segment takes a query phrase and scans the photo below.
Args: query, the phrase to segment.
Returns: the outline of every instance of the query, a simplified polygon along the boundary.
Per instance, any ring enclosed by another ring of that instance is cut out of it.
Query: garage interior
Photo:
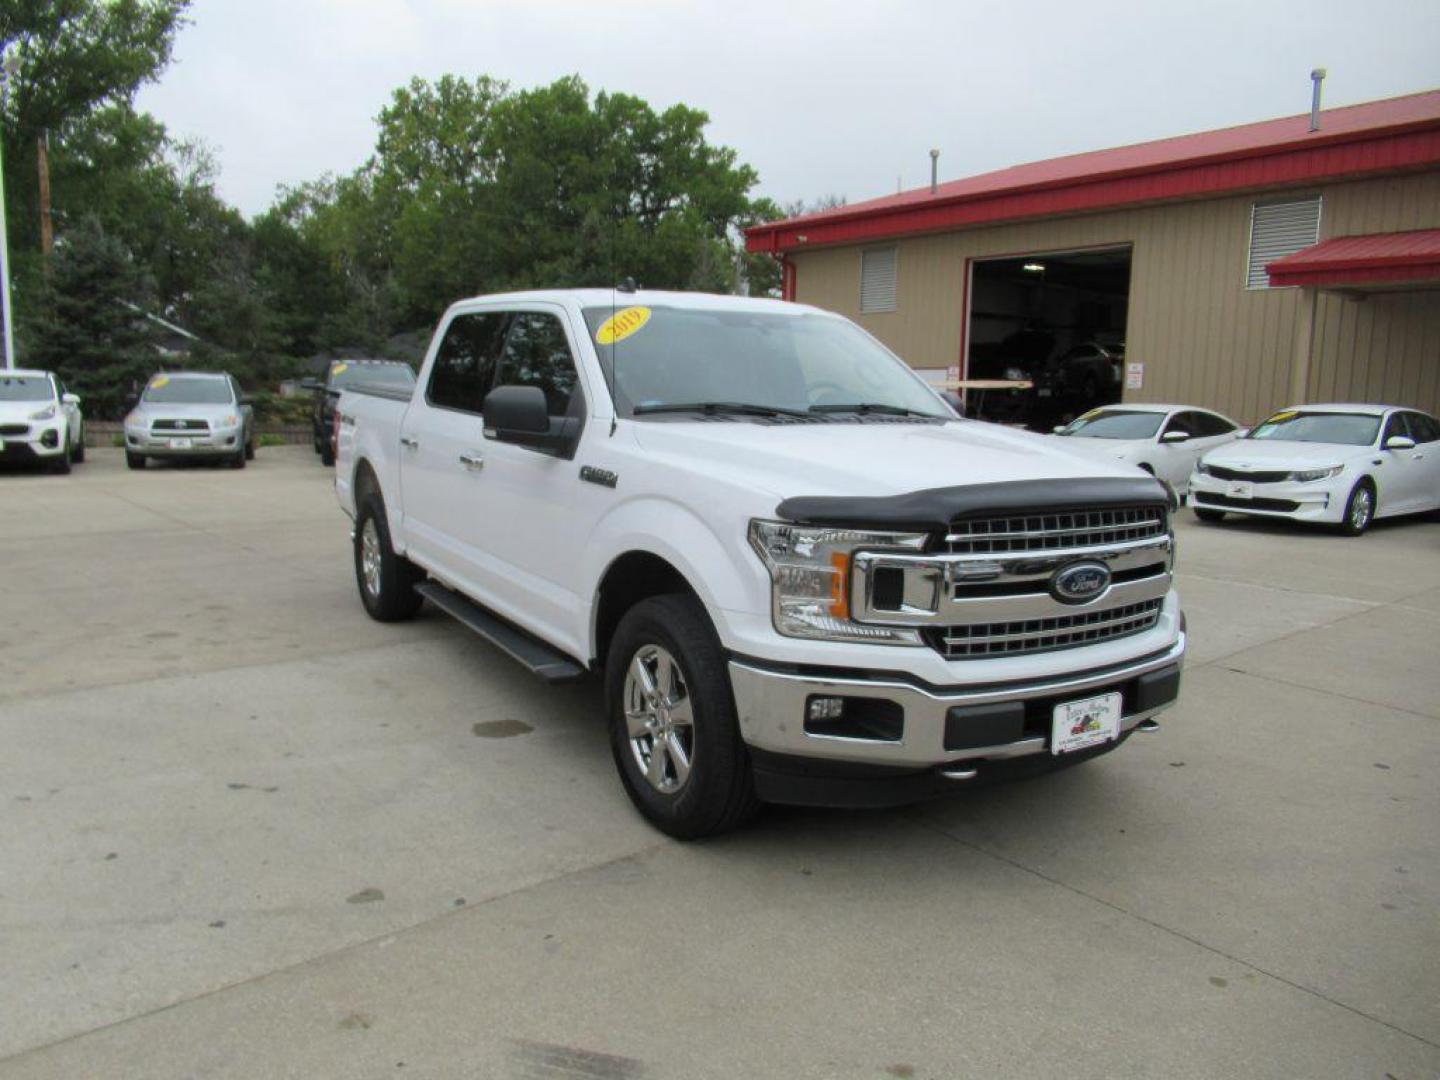
[[[1041,253],[973,262],[968,321],[966,380],[1031,380],[1035,385],[1028,390],[970,392],[970,414],[1044,430],[1084,410],[1120,400],[1124,379],[1108,377],[1112,366],[1091,350],[1088,358],[1076,352],[1093,343],[1123,358],[1133,250],[1128,246],[1099,250]]]

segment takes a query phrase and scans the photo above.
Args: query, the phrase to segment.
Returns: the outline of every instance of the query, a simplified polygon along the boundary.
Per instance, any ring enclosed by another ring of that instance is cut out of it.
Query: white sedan
[[[1194,508],[1201,520],[1218,522],[1227,512],[1335,524],[1351,536],[1364,532],[1374,518],[1440,509],[1440,420],[1419,411],[1382,405],[1325,404],[1288,408],[1269,417],[1242,440],[1205,455],[1190,482]]]
[[[1156,404],[1122,404],[1092,409],[1070,423],[1053,429],[1055,435],[1067,439],[1069,451],[1093,460],[1120,461],[1140,468],[1165,481],[1180,498],[1186,496],[1194,466],[1204,454],[1239,437],[1244,432],[1234,421],[1211,411],[1188,406]]]

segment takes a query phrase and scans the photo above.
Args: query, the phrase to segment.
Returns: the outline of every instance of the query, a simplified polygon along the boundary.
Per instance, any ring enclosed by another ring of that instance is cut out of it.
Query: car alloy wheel
[[[693,711],[688,688],[679,665],[666,649],[656,644],[646,644],[635,653],[627,670],[624,685],[624,705],[630,749],[636,765],[651,787],[663,794],[671,795],[683,788],[690,776],[695,748]]]
[[[378,532],[373,515],[365,521],[361,534],[361,566],[364,585],[370,596],[379,599],[381,589],[382,553]]]
[[[1352,495],[1348,509],[1348,523],[1351,531],[1357,534],[1364,531],[1368,525],[1373,514],[1373,497],[1369,487],[1363,485],[1358,487]]]

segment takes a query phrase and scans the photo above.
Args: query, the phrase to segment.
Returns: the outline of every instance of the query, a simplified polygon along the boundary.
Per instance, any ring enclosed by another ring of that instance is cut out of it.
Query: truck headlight
[[[1329,478],[1340,474],[1344,468],[1341,464],[1337,466],[1290,472],[1288,479],[1297,482],[1311,482]]]
[[[233,428],[239,424],[239,420],[238,416],[232,414],[221,417],[217,422],[217,427],[222,429]]]
[[[918,631],[905,628],[863,625],[850,620],[852,557],[860,549],[920,551],[928,541],[926,534],[872,531],[825,526],[809,526],[756,519],[750,522],[749,541],[770,573],[772,584],[772,616],[776,632],[791,637],[869,643],[915,645],[922,643]]]

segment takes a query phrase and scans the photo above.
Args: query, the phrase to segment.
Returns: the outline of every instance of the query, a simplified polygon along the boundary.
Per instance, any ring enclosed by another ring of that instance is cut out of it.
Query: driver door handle
[[[484,461],[482,455],[476,452],[471,451],[469,452],[461,453],[458,458],[459,463],[470,471],[477,471],[483,468]]]
[[[418,449],[419,445],[418,440],[409,436],[401,435],[400,440],[401,446],[408,449]]]

